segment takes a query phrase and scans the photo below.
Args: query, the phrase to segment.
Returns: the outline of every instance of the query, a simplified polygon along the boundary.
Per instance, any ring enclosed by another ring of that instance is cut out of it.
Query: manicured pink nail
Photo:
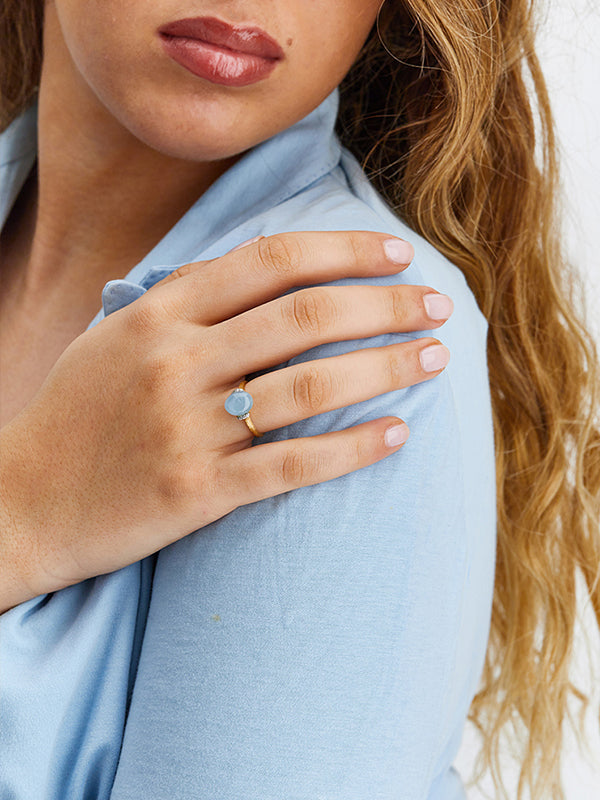
[[[450,351],[443,345],[432,345],[423,349],[420,353],[420,359],[424,371],[431,372],[439,370],[445,367],[449,361],[450,357]]]
[[[389,427],[385,432],[384,437],[386,447],[393,448],[405,443],[408,438],[409,432],[408,426],[403,423]]]
[[[411,262],[414,256],[414,248],[410,243],[400,239],[390,239],[383,242],[384,251],[388,259],[395,263],[407,265]]]
[[[445,294],[428,293],[423,296],[423,299],[426,311],[429,317],[434,320],[445,320],[449,318],[453,312],[454,307],[452,299]]]

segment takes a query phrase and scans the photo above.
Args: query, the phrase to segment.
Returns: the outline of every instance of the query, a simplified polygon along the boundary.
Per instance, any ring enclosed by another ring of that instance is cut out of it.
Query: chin
[[[243,141],[232,141],[224,136],[215,138],[208,136],[204,136],[196,130],[187,132],[180,129],[173,131],[162,128],[158,130],[149,129],[145,125],[143,130],[129,130],[143,143],[154,150],[169,158],[197,162],[213,162],[233,157],[243,152],[252,146]]]
[[[171,103],[143,102],[138,95],[133,106],[126,103],[106,104],[113,116],[137,139],[149,147],[168,157],[198,162],[215,161],[236,156],[277,133],[275,126],[265,124],[265,116],[259,113],[254,121],[248,114],[246,108],[220,102],[200,102],[196,96],[189,103],[180,101]],[[286,124],[280,124],[281,130]]]

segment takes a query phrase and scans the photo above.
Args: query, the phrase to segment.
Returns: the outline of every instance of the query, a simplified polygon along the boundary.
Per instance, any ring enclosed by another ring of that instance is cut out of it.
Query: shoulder
[[[343,151],[340,164],[324,177],[265,214],[254,232],[267,235],[287,231],[318,230],[369,230],[388,233],[409,240],[415,248],[415,258],[407,269],[394,275],[359,279],[351,278],[334,281],[328,285],[367,283],[375,285],[411,284],[423,285],[450,296],[454,303],[454,313],[440,328],[323,345],[291,359],[288,364],[345,353],[363,347],[374,347],[426,337],[435,337],[449,348],[451,357],[446,369],[432,380],[372,399],[337,414],[333,421],[338,429],[342,421],[353,425],[367,414],[373,418],[387,414],[400,416],[409,424],[414,462],[409,463],[408,448],[403,456],[410,485],[423,487],[433,481],[439,492],[446,488],[455,499],[461,496],[464,503],[462,514],[467,532],[460,534],[469,552],[469,562],[479,564],[467,591],[491,603],[496,525],[495,464],[493,418],[487,351],[488,324],[461,270],[399,218],[370,184],[356,160],[348,151]],[[324,432],[328,414],[302,422],[302,434]],[[375,469],[381,474],[387,468],[379,464]]]
[[[337,167],[303,190],[253,220],[253,228],[246,231],[248,236],[259,234],[268,235],[289,231],[318,230],[368,230],[388,233],[411,242],[415,250],[415,258],[408,268],[394,275],[334,280],[327,285],[367,283],[378,285],[409,284],[426,286],[450,296],[454,304],[454,314],[441,328],[397,335],[396,340],[434,336],[451,349],[451,360],[440,382],[450,379],[455,398],[465,415],[465,423],[475,411],[476,417],[489,431],[491,424],[487,361],[487,340],[488,324],[461,270],[399,218],[372,186],[352,154],[343,149],[341,160]]]
[[[494,565],[494,486],[489,407],[486,403],[485,325],[460,270],[411,231],[350,175],[342,162],[339,167],[290,198],[228,232],[201,257],[215,257],[253,235],[308,230],[375,230],[410,239],[418,253],[414,263],[402,273],[365,279],[342,279],[329,284],[426,284],[453,297],[456,313],[441,329],[322,344],[272,368],[433,335],[451,347],[451,364],[435,379],[390,392],[270,431],[253,447],[341,430],[369,419],[395,415],[407,420],[412,434],[403,450],[364,469],[241,507],[161,552],[153,585],[153,620],[146,633],[121,768],[121,785],[133,785],[154,757],[144,732],[173,724],[164,708],[204,709],[176,717],[181,739],[191,743],[193,758],[201,758],[201,742],[226,740],[225,755],[239,766],[234,776],[217,757],[211,760],[211,786],[227,780],[227,795],[247,796],[230,788],[232,779],[253,787],[253,796],[281,796],[291,784],[306,788],[302,796],[311,794],[310,775],[322,794],[339,795],[339,774],[331,771],[331,757],[338,758],[348,795],[392,797],[400,781],[410,796],[425,797],[435,775],[446,773],[480,674],[488,636]],[[169,638],[177,642],[177,658],[159,704],[155,686],[164,674]],[[195,633],[190,639],[176,633],[179,618]],[[172,735],[166,745],[172,761],[178,739]],[[284,742],[286,770],[273,741]],[[177,778],[167,772],[161,777],[165,788]],[[244,720],[231,715],[230,708],[244,708]],[[256,762],[268,784],[257,782]],[[225,623],[215,629],[214,608]],[[201,693],[195,675],[206,677]]]
[[[345,427],[366,418],[394,414],[406,420],[411,430],[410,442],[394,465],[392,459],[344,479],[361,499],[371,494],[377,505],[377,486],[388,485],[385,507],[402,508],[404,544],[410,542],[412,563],[421,580],[410,589],[417,607],[435,609],[435,600],[424,596],[421,605],[416,600],[418,593],[445,586],[446,610],[452,607],[451,618],[446,620],[448,660],[443,692],[449,743],[435,769],[452,760],[467,709],[477,687],[485,656],[493,596],[496,537],[496,492],[493,417],[487,353],[488,324],[461,270],[400,219],[371,185],[354,157],[345,150],[338,168],[273,210],[271,217],[264,220],[263,234],[307,230],[369,230],[389,233],[411,242],[416,253],[412,264],[400,274],[361,280],[378,285],[420,284],[449,295],[454,303],[454,314],[441,328],[323,346],[298,356],[288,364],[368,346],[377,346],[423,337],[435,337],[449,347],[452,359],[444,371],[432,380],[381,396],[336,414],[334,427]],[[323,414],[286,433],[318,434],[326,430]],[[384,526],[378,519],[376,526],[378,546],[389,555],[393,550],[382,542]],[[420,632],[433,630],[443,653],[439,628],[424,626],[422,617],[413,630]],[[331,282],[337,285],[362,282],[355,278]],[[339,503],[348,502],[340,492]],[[376,518],[372,505],[368,511]]]
[[[386,282],[427,285],[452,297],[457,311],[441,331],[454,339],[458,332],[451,323],[460,316],[462,332],[470,338],[474,335],[480,340],[487,335],[487,322],[461,270],[421,236],[411,229],[388,205],[370,183],[352,154],[343,148],[340,164],[317,181],[254,220],[258,232],[267,235],[288,231],[317,230],[367,230],[388,233],[411,242],[415,250],[415,258],[408,268],[386,280],[362,279],[377,283]],[[345,282],[336,280],[333,284]]]

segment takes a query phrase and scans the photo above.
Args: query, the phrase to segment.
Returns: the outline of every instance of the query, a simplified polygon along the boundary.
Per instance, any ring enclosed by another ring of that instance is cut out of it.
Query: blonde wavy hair
[[[477,780],[489,769],[497,792],[507,798],[502,772],[501,735],[508,728],[521,748],[518,800],[528,791],[532,800],[564,800],[560,772],[564,718],[573,722],[568,703],[571,694],[581,701],[580,738],[589,697],[570,681],[576,614],[576,577],[580,572],[600,628],[600,432],[597,414],[600,391],[600,370],[595,343],[586,329],[582,279],[563,256],[557,208],[558,174],[554,129],[547,92],[534,47],[533,0],[385,0],[373,31],[342,86],[338,132],[343,143],[359,158],[370,179],[400,216],[462,270],[489,324],[488,359],[494,416],[498,519],[496,572],[490,638],[480,687],[468,715],[483,737]],[[39,81],[43,0],[3,0],[0,15],[0,128],[4,128],[29,103]]]

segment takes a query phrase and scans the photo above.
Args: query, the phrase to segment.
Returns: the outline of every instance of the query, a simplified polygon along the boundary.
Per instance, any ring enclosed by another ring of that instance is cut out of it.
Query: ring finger
[[[421,353],[431,347],[430,354],[440,356],[448,363],[449,350],[436,339],[420,338],[409,342],[389,345],[377,348],[366,348],[342,355],[314,360],[273,371],[250,381],[244,388],[252,395],[253,404],[250,414],[252,423],[261,434],[315,415],[357,403],[385,393],[424,381],[439,374],[445,365],[438,367],[426,358],[421,361]],[[251,433],[245,425],[240,431],[245,439]]]

